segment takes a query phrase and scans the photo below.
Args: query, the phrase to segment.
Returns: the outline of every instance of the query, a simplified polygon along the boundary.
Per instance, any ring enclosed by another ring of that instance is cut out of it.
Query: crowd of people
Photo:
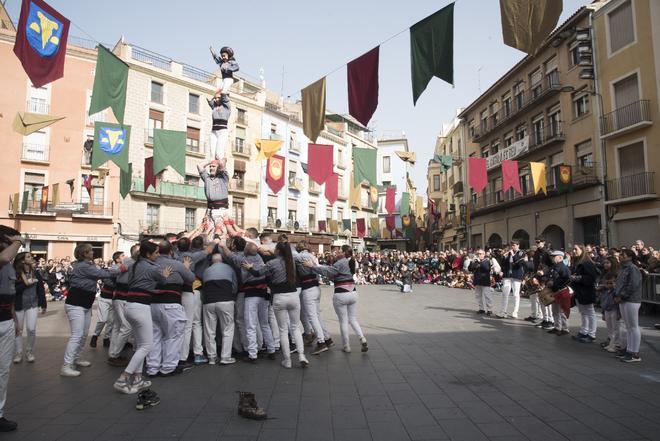
[[[92,363],[83,357],[91,322],[93,303],[97,304],[97,320],[89,345],[95,349],[101,340],[108,353],[108,364],[123,368],[113,386],[119,392],[138,395],[138,410],[158,404],[160,398],[150,389],[152,377],[173,377],[199,364],[232,365],[239,355],[246,363],[257,363],[260,356],[269,363],[279,358],[283,368],[292,368],[292,354],[296,354],[300,368],[310,365],[305,346],[312,346],[308,353],[319,356],[336,345],[324,321],[320,305],[320,276],[334,285],[333,306],[339,322],[342,351],[350,354],[349,325],[357,335],[361,352],[368,352],[367,341],[357,319],[356,263],[351,247],[345,246],[334,252],[330,261],[326,255],[321,265],[306,242],[290,243],[286,235],[259,234],[256,229],[248,229],[245,236],[207,242],[205,236],[189,237],[170,235],[160,240],[144,240],[130,248],[130,257],[116,251],[108,264],[96,261],[91,244],[76,245],[73,263],[40,263],[28,252],[18,252],[24,243],[20,233],[0,225],[0,431],[14,430],[18,425],[2,416],[10,363],[35,362],[35,343],[38,309],[46,309],[46,292],[54,293],[49,283],[49,274],[61,271],[65,274],[61,287],[65,297],[64,309],[71,329],[59,375],[76,378]],[[249,394],[242,394],[239,410],[244,417],[262,419],[266,415]],[[28,338],[24,349],[22,331],[25,326]]]

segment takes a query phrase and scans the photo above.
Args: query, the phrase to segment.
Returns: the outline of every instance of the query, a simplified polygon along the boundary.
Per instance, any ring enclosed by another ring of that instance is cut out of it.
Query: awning
[[[234,160],[234,172],[245,172],[246,170],[246,166],[245,161],[241,160]]]

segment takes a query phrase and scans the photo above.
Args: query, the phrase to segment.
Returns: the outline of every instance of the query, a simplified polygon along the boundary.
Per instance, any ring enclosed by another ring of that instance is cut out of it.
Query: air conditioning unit
[[[282,221],[279,219],[278,218],[275,222],[275,227],[278,229],[280,229],[282,225]]]
[[[298,221],[294,221],[294,229],[296,230],[300,230],[300,225]]]

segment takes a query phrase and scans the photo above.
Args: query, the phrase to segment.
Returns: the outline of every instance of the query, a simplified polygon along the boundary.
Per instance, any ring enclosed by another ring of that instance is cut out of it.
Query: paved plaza
[[[472,291],[419,285],[411,295],[403,295],[391,286],[360,287],[359,319],[369,340],[369,353],[342,353],[337,347],[319,357],[311,356],[309,369],[282,369],[277,361],[262,360],[257,365],[201,366],[176,377],[152,381],[162,401],[158,407],[141,412],[135,410],[136,397],[115,393],[111,385],[121,370],[107,366],[104,348],[85,349],[93,365],[78,378],[61,378],[59,374],[68,328],[61,303],[49,303],[49,313],[39,321],[35,364],[12,365],[6,416],[19,422],[18,432],[0,435],[3,440],[228,440],[372,441],[437,440],[473,441],[486,440],[660,440],[660,332],[648,327],[653,318],[643,320],[642,364],[622,364],[595,344],[587,345],[537,330],[522,320],[503,320],[476,316]],[[236,414],[237,390],[255,391],[259,404],[267,409],[270,418],[262,423],[243,419]],[[337,321],[331,306],[331,289],[323,288],[324,314],[335,340],[339,341]],[[571,315],[571,330],[575,332],[578,314]],[[522,300],[521,313],[529,312],[529,302]],[[604,322],[599,321],[599,337],[604,335]],[[354,349],[360,346],[352,336]]]

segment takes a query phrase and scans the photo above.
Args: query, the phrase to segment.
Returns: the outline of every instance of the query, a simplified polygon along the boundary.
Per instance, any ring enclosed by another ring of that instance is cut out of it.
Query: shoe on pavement
[[[325,340],[326,346],[329,348],[333,347],[335,344],[332,338],[328,338],[326,339]]]
[[[525,321],[531,322],[535,322],[538,318],[533,316],[529,316],[523,319]]]
[[[594,341],[588,336],[584,336],[576,340],[580,342],[581,343],[591,343]]]
[[[362,337],[364,338],[361,338],[361,352],[363,352],[363,353],[368,351],[368,346],[366,338]]]
[[[107,347],[106,348],[110,346],[110,338],[104,338],[103,341],[103,347]]]
[[[557,332],[557,336],[571,335],[569,334],[571,333],[567,330],[562,330]]]
[[[133,394],[138,393],[138,390],[133,387],[129,382],[128,379],[117,379],[113,385],[113,387],[116,391],[121,392],[127,394]]]
[[[112,366],[117,367],[124,367],[128,365],[128,360],[125,358],[120,356],[114,358],[110,357],[108,358],[107,363]]]
[[[616,353],[618,351],[616,347],[614,346],[606,346],[608,347],[604,348],[608,353]]]
[[[510,318],[514,319],[518,319],[518,315],[516,314],[511,314]]]
[[[90,343],[90,347],[95,348],[97,347],[97,344],[98,336],[94,335],[91,338]]]
[[[93,364],[92,363],[86,360],[78,360],[74,362],[77,367],[89,367]]]
[[[486,312],[486,316],[487,316],[491,317],[492,315],[492,311],[488,311]]]
[[[217,357],[209,357],[208,360],[208,364],[211,365],[216,365],[218,362],[219,361]]]
[[[228,358],[225,358],[220,360],[220,364],[223,365],[227,365],[236,363],[236,359],[232,357]]]
[[[477,311],[476,314],[481,315],[486,313],[486,311],[482,309],[481,309]]]
[[[152,386],[152,382],[148,380],[144,380],[140,375],[140,379],[134,378],[131,384],[131,386],[139,390],[147,389]]]
[[[32,353],[27,353],[26,356],[26,360],[28,363],[32,363],[34,362],[36,358],[35,357]]]
[[[292,366],[291,359],[283,359],[281,362],[281,366],[287,369],[291,369]]]
[[[627,363],[640,362],[642,361],[641,357],[639,355],[635,355],[631,353],[628,353],[627,355],[622,358],[620,358],[620,361]]]
[[[81,375],[81,372],[75,369],[71,366],[67,364],[66,364],[64,365],[63,365],[60,371],[60,375],[66,377],[76,377]]]
[[[540,321],[542,322],[536,323],[533,325],[537,328],[541,328],[541,329],[548,324],[548,322],[544,320]]]
[[[153,391],[149,389],[146,389],[139,392],[136,407],[137,410],[144,410],[156,406],[160,403],[160,399],[157,394]]]
[[[319,342],[311,353],[313,355],[318,355],[329,350],[325,342]]]
[[[660,330],[660,324],[654,324],[654,328],[658,330]]]
[[[495,316],[496,318],[505,319],[507,317],[506,313],[497,313]]]
[[[303,353],[299,354],[299,362],[301,367],[306,369],[309,364],[309,362]]]
[[[554,323],[548,321],[542,328],[542,329],[547,330],[554,329],[555,327]]]
[[[192,369],[194,365],[193,363],[189,362],[186,360],[180,360],[178,363],[177,368],[180,368],[182,372],[185,371]]]
[[[350,346],[344,346],[342,349],[342,351],[346,353],[350,353],[352,352]]]
[[[618,358],[624,358],[628,353],[626,349],[624,348],[625,349],[620,349],[615,353],[615,357]]]
[[[547,333],[552,334],[558,334],[560,331],[556,328],[553,327],[553,328],[548,331]]]
[[[257,364],[258,362],[257,358],[253,358],[248,356],[242,358],[242,361],[252,364]]]
[[[275,360],[276,358],[275,352],[272,352],[267,354],[267,358],[270,360]]]
[[[16,422],[7,419],[3,417],[0,417],[0,432],[10,432],[16,430],[18,425]]]
[[[22,355],[21,353],[17,353],[14,357],[13,359],[13,363],[17,363],[15,364],[22,362]]]
[[[210,361],[203,355],[195,355],[194,358],[194,365],[199,365],[206,364]]]

